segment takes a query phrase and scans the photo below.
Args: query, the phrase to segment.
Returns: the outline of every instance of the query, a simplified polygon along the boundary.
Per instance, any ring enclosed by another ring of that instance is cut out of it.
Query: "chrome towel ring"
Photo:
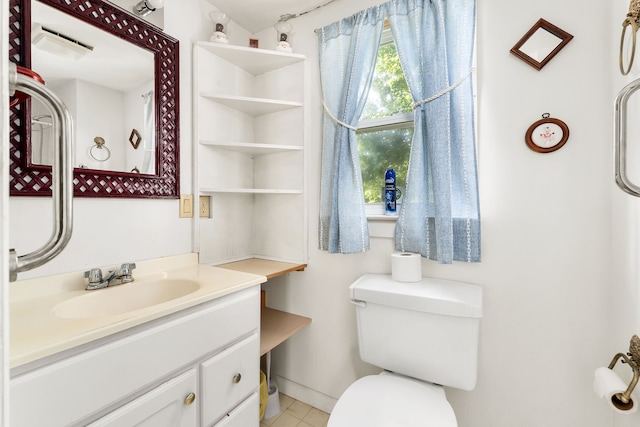
[[[110,151],[106,145],[104,138],[98,136],[94,138],[95,145],[89,149],[89,155],[95,160],[99,162],[103,162],[108,160],[111,155]]]

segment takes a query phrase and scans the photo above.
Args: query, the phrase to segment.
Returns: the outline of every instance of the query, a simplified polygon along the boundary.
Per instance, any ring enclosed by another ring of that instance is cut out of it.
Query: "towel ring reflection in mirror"
[[[541,120],[534,122],[528,129],[525,135],[525,141],[528,147],[532,150],[539,153],[549,153],[560,149],[567,141],[569,137],[569,128],[562,120],[551,118],[549,113],[544,113]]]
[[[104,138],[98,136],[94,138],[95,145],[89,149],[89,153],[90,157],[99,162],[103,162],[109,159],[111,155],[110,151],[106,145]]]

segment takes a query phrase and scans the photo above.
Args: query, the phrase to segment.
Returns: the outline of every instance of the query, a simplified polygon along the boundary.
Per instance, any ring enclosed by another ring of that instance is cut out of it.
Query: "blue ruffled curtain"
[[[478,197],[473,100],[472,69],[475,17],[475,0],[393,0],[387,3],[390,24],[402,67],[415,104],[414,129],[406,187],[396,227],[396,250],[415,252],[441,263],[450,263],[454,260],[472,262],[480,261],[480,217]]]
[[[373,7],[318,30],[320,73],[324,106],[323,129],[322,166],[319,229],[319,248],[334,253],[357,253],[369,250],[369,236],[364,204],[363,190],[355,127],[363,111],[371,84],[384,22],[384,13],[380,7]]]

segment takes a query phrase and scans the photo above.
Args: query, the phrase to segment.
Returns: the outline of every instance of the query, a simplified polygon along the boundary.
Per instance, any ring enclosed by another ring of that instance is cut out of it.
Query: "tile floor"
[[[330,415],[302,402],[301,402],[281,393],[279,394],[281,411],[279,414],[268,419],[263,419],[260,424],[260,427],[326,427]]]

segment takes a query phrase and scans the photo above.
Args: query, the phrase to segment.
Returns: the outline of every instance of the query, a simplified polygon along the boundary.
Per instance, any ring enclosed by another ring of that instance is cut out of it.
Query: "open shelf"
[[[294,108],[299,108],[304,105],[300,102],[263,98],[249,97],[205,92],[200,94],[203,98],[207,98],[233,109],[246,113],[252,116],[257,116],[279,112]]]
[[[253,155],[257,155],[272,154],[281,152],[302,151],[304,146],[302,146],[275,144],[248,143],[244,142],[221,141],[201,140],[200,144],[204,146],[223,149]]]
[[[264,306],[261,310],[261,332],[260,355],[262,356],[292,336],[300,330],[311,323],[311,319],[306,317],[273,309]],[[304,271],[306,264],[293,263],[269,260],[258,258],[251,258],[249,259],[217,265],[217,267],[266,276],[269,279],[296,271]]]
[[[309,318],[265,307],[261,311],[261,325],[260,348],[260,356],[265,354],[292,336],[307,325],[311,323],[311,319]]]
[[[201,188],[200,193],[204,195],[211,195],[217,193],[225,193],[248,194],[302,194],[302,190],[290,189],[264,189],[242,188]]]
[[[194,43],[193,56],[194,78],[193,82],[195,159],[197,171],[194,185],[199,195],[210,197],[212,215],[195,219],[195,232],[198,238],[197,248],[204,263],[215,264],[252,257],[256,254],[270,259],[303,261],[307,260],[307,226],[306,179],[307,155],[305,151],[307,131],[306,84],[307,67],[305,55],[277,51],[199,41]]]
[[[306,60],[304,55],[261,49],[230,45],[221,45],[216,43],[202,42],[196,42],[196,45],[205,49],[217,56],[255,76]]]
[[[295,271],[304,271],[307,265],[303,264],[276,261],[259,258],[250,258],[248,259],[239,261],[216,265],[217,267],[260,275],[266,276],[269,279]]]

